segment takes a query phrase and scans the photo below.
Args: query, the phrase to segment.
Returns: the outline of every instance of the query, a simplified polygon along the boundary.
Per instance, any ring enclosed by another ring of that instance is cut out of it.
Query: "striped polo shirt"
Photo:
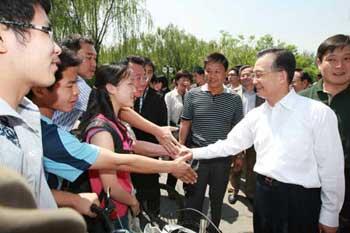
[[[242,101],[239,95],[232,93],[229,88],[224,88],[224,90],[221,94],[213,95],[209,92],[207,83],[203,86],[192,89],[186,93],[185,97],[183,113],[181,118],[185,120],[192,120],[191,130],[192,136],[192,141],[195,146],[203,147],[213,143],[220,139],[225,139],[227,135],[233,127],[235,125],[243,118]]]

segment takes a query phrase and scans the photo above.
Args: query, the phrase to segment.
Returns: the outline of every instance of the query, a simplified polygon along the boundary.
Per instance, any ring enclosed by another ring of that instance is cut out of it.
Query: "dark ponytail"
[[[102,114],[108,119],[114,122],[117,118],[115,115],[112,103],[110,99],[109,94],[106,88],[106,84],[111,84],[117,86],[121,80],[127,77],[128,73],[127,66],[125,65],[102,65],[97,69],[96,74],[96,79],[94,87],[91,92],[88,103],[87,111],[83,115],[81,120],[80,129],[83,133],[89,124],[91,120],[95,118],[98,114]]]

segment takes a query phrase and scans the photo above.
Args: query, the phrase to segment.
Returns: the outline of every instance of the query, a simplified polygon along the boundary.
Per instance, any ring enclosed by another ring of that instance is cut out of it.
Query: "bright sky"
[[[158,27],[164,28],[171,23],[191,34],[199,38],[206,40],[217,40],[220,36],[220,31],[222,30],[227,32],[234,36],[241,34],[245,36],[254,35],[259,37],[266,34],[271,34],[274,38],[284,42],[296,45],[301,51],[306,50],[310,52],[315,52],[319,44],[328,37],[337,34],[350,34],[350,0],[210,0],[146,0],[146,7],[151,13],[155,28]]]

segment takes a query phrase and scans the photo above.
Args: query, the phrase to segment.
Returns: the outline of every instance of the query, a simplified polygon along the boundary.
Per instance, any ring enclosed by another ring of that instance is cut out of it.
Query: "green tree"
[[[51,19],[55,28],[55,37],[59,40],[68,35],[73,33],[77,33],[90,36],[94,41],[97,52],[99,51],[103,43],[106,42],[106,35],[110,35],[109,39],[120,42],[125,41],[134,36],[139,32],[141,27],[144,26],[150,27],[152,24],[151,18],[148,12],[144,6],[144,0],[53,0],[53,6],[51,15]]]

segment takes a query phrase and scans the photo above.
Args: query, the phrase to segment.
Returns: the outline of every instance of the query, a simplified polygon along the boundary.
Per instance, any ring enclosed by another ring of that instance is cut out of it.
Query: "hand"
[[[319,224],[319,232],[322,233],[336,233],[337,231],[337,227],[332,227],[324,225],[320,223]]]
[[[167,150],[170,155],[173,155],[178,154],[180,146],[179,142],[174,138],[171,132],[179,129],[175,127],[165,126],[164,127],[160,127],[161,131],[161,134],[156,136],[157,139],[162,146]]]
[[[174,168],[172,174],[176,177],[181,180],[185,183],[190,183],[192,184],[196,182],[197,178],[197,174],[186,161],[191,160],[192,156],[193,155],[189,154],[180,157],[171,162],[174,163]]]
[[[135,216],[139,215],[140,211],[140,205],[138,201],[134,195],[134,199],[133,204],[130,205],[131,211],[132,211],[132,215]]]
[[[242,157],[239,156],[241,155],[238,155],[234,157],[234,161],[233,164],[234,162],[233,170],[234,172],[238,172],[242,170],[244,161]]]
[[[92,204],[97,204],[95,205],[100,206],[100,203],[98,197],[96,193],[79,193],[78,196],[77,200],[75,203],[74,209],[78,211],[80,213],[84,215],[86,215],[90,217],[96,217],[96,214],[92,212],[91,212],[90,208]]]
[[[193,154],[191,150],[185,146],[183,145],[181,145],[179,152],[174,158],[182,157],[183,156],[190,155],[190,160],[194,159],[193,158]]]

